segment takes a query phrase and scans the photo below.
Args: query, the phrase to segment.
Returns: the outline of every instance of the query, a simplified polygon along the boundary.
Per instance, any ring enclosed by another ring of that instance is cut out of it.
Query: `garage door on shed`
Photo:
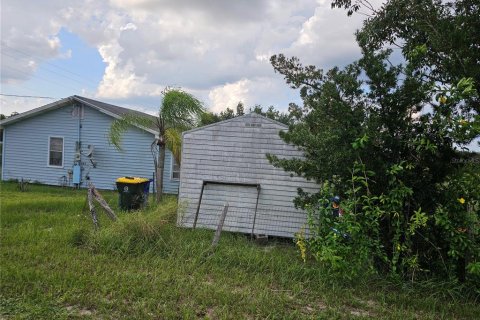
[[[196,227],[215,229],[225,204],[228,203],[229,207],[224,223],[223,230],[235,232],[250,233],[254,224],[255,216],[260,189],[260,185],[256,184],[246,184],[222,182],[210,181],[204,181],[197,208],[194,225]]]

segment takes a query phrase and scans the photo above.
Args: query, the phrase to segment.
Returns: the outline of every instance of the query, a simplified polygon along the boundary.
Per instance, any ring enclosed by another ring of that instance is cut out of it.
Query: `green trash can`
[[[121,209],[126,211],[139,209],[145,206],[148,202],[149,187],[151,180],[146,178],[136,177],[121,177],[116,180],[117,189],[119,193],[119,205]]]

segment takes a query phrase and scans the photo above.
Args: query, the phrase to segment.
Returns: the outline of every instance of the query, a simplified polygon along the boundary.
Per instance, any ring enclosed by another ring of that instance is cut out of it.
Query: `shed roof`
[[[114,118],[118,119],[127,114],[132,114],[140,116],[155,118],[154,116],[138,111],[106,103],[91,99],[76,95],[71,96],[46,105],[25,112],[0,121],[1,126],[13,124],[13,123],[32,117],[36,116],[45,112],[60,108],[73,102],[78,102],[91,107]],[[140,128],[154,134],[158,133],[152,128],[144,128]]]

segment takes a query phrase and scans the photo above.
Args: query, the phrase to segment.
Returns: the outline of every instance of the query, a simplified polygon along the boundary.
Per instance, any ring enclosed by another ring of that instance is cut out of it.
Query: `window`
[[[173,160],[172,171],[172,179],[178,180],[179,178],[180,180],[180,166],[175,159],[171,159]]]
[[[63,167],[63,138],[61,137],[50,137],[49,140],[49,157],[48,164],[49,166],[58,167]]]

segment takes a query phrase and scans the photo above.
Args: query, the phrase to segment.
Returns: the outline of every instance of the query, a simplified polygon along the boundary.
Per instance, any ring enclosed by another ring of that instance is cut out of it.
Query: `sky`
[[[269,61],[271,55],[280,53],[300,58],[303,64],[312,64],[325,69],[338,65],[343,66],[361,56],[353,33],[361,27],[364,16],[356,15],[349,18],[344,10],[330,8],[331,0],[258,0],[231,1],[217,0],[178,0],[174,1],[152,0],[53,0],[43,1],[21,0],[1,0],[1,91],[0,101],[1,113],[9,115],[13,112],[23,112],[75,94],[154,114],[161,102],[161,93],[167,86],[180,87],[198,97],[210,111],[219,112],[227,107],[234,108],[240,100],[247,108],[259,104],[266,107],[272,105],[285,112],[290,102],[300,103],[299,93],[286,85],[282,76],[274,71]],[[43,97],[35,98],[4,96],[11,95]]]

